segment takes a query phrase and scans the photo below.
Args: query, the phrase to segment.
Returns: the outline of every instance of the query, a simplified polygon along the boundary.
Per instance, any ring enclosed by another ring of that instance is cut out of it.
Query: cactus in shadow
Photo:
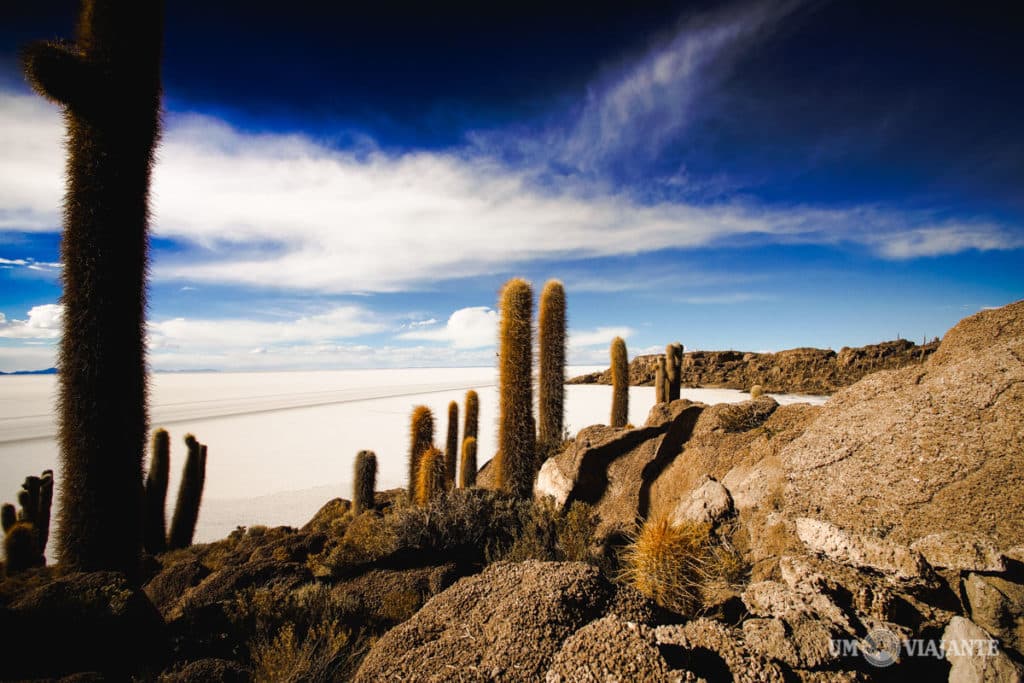
[[[500,305],[500,362],[499,380],[500,402],[498,450],[495,483],[498,488],[508,491],[521,498],[531,497],[536,462],[532,393],[532,288],[525,280],[516,278],[507,282],[503,289]]]
[[[116,0],[82,0],[75,44],[39,41],[22,50],[23,69],[33,89],[62,107],[67,131],[67,180],[63,206],[62,271],[63,330],[58,355],[58,440],[64,480],[57,518],[58,560],[66,570],[114,570],[137,576],[143,541],[142,465],[147,431],[147,393],[144,333],[150,175],[159,128],[163,3]]]
[[[420,459],[420,470],[418,474],[414,499],[419,506],[426,506],[444,491],[445,481],[445,469],[444,454],[438,449],[431,447],[424,452]]]
[[[666,403],[666,375],[665,370],[666,366],[664,357],[659,356],[657,359],[654,384],[655,392],[655,403]]]
[[[40,477],[27,476],[17,497],[20,510],[9,504],[5,504],[2,509],[2,525],[5,533],[11,532],[19,525],[24,524],[32,535],[31,543],[27,545],[20,541],[16,552],[27,552],[29,548],[34,554],[27,566],[45,566],[44,554],[49,535],[49,528],[53,491],[53,470],[45,470]],[[23,528],[18,534],[26,533]]]
[[[477,467],[477,441],[475,437],[466,437],[463,442],[461,456],[459,488],[471,488],[476,485]]]
[[[154,555],[164,552],[167,546],[166,510],[166,496],[168,487],[170,464],[170,437],[165,429],[157,429],[153,435],[150,465],[145,484],[145,508],[144,545],[147,552]]]
[[[432,447],[434,436],[433,415],[428,407],[421,405],[415,407],[412,413],[411,420],[409,462],[409,468],[408,491],[410,498],[415,498],[416,488],[418,484],[420,469],[420,461],[423,453]]]
[[[10,531],[17,522],[17,515],[15,505],[6,502],[2,507],[2,511],[0,511],[0,520],[2,520],[2,528],[4,533]]]
[[[610,352],[613,392],[610,427],[618,428],[625,427],[628,421],[629,379],[629,372],[627,352],[625,341],[620,337],[616,337],[611,341]]]
[[[189,547],[192,543],[198,518],[205,479],[205,459],[206,447],[200,444],[193,435],[189,434],[184,437],[188,452],[180,485],[168,543],[169,550]]]
[[[665,358],[667,385],[668,383],[667,401],[674,401],[679,399],[681,394],[681,366],[682,362],[683,348],[681,344],[677,342],[666,346]]]
[[[459,455],[458,422],[458,405],[456,401],[451,401],[448,406],[448,419],[445,452],[445,484],[446,488],[454,488]]]
[[[5,564],[6,571],[8,575],[20,572],[37,565],[38,558],[41,554],[36,542],[37,536],[36,530],[30,522],[18,521],[6,533],[4,538]]]
[[[465,401],[465,418],[463,439],[471,437],[476,438],[478,435],[478,430],[479,400],[477,392],[470,390],[466,392]]]
[[[566,359],[565,345],[566,341],[566,299],[563,285],[558,279],[546,282],[540,298],[538,322],[539,370],[538,393],[538,441],[544,453],[562,441],[564,421],[564,371]]]
[[[353,507],[356,515],[375,507],[375,491],[377,468],[377,459],[374,452],[366,450],[360,450],[356,457],[354,467],[353,500]]]

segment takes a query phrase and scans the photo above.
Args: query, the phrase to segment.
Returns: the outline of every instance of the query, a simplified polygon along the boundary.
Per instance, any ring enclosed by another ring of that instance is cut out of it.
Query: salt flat
[[[456,400],[460,407],[460,435],[465,391],[472,388],[480,394],[480,464],[495,452],[498,397],[494,368],[444,368],[262,373],[184,373],[154,374],[151,387],[151,425],[168,429],[172,439],[169,507],[173,507],[185,453],[183,436],[190,432],[209,447],[206,486],[195,540],[208,541],[223,537],[238,525],[302,525],[329,497],[350,497],[354,453],[369,448],[378,454],[378,489],[405,486],[408,419],[414,405],[427,405],[435,414],[435,442],[443,445],[448,401]],[[51,467],[60,486],[53,408],[57,379],[52,376],[0,377],[0,500],[13,502],[25,476]],[[570,432],[591,424],[608,422],[612,388],[598,385],[568,385],[566,417]],[[641,425],[654,401],[653,387],[630,387],[630,422]],[[745,392],[719,389],[683,389],[683,397],[710,403],[742,401],[749,397]],[[823,397],[774,395],[780,403],[825,401]],[[572,367],[569,376],[604,368]]]

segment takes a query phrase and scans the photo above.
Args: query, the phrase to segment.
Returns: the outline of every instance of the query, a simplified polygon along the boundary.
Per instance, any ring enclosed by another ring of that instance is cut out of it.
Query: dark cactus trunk
[[[353,507],[355,515],[375,507],[375,487],[377,468],[377,461],[375,453],[371,451],[363,450],[358,452],[354,466]]]
[[[76,44],[41,43],[28,47],[23,54],[26,76],[38,92],[63,106],[68,132],[67,188],[64,203],[64,232],[61,246],[63,291],[63,332],[59,352],[59,442],[63,477],[61,503],[58,513],[58,560],[68,570],[117,570],[136,575],[143,541],[142,464],[147,427],[144,327],[149,182],[159,124],[162,2],[132,0],[83,0]]]
[[[168,487],[170,463],[169,452],[170,445],[168,432],[160,428],[153,434],[152,451],[149,471],[146,479],[145,492],[145,509],[146,509],[144,542],[146,551],[154,555],[164,552],[167,544],[166,515],[166,496]]]
[[[192,435],[186,435],[185,440],[188,451],[173,518],[168,545],[169,549],[176,549],[188,547],[192,544],[199,513],[205,479],[206,447],[198,443]]]
[[[629,374],[628,359],[626,345],[622,338],[617,337],[612,340],[610,350],[613,392],[610,426],[617,428],[625,427],[628,422]]]
[[[459,458],[458,447],[459,442],[458,435],[458,404],[454,401],[450,401],[448,408],[448,420],[445,451],[445,482],[446,488],[454,488],[456,477],[456,470]]]

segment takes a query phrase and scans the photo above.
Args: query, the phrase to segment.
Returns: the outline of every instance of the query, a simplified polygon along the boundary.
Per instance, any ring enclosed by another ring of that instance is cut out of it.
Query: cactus
[[[538,441],[545,452],[561,442],[563,434],[564,412],[564,372],[566,357],[565,347],[566,333],[566,300],[564,288],[560,281],[552,280],[547,282],[541,294],[538,325],[539,367],[538,396]]]
[[[144,545],[147,552],[154,555],[165,552],[167,544],[166,515],[165,513],[170,464],[170,444],[168,431],[159,428],[153,433],[151,461],[145,484],[145,526]]]
[[[415,407],[412,413],[410,438],[408,491],[410,498],[415,498],[415,494],[418,483],[420,468],[420,460],[424,452],[432,447],[434,436],[433,415],[428,407],[420,405]]]
[[[38,505],[38,511],[35,524],[38,548],[41,564],[45,564],[44,553],[48,543],[54,483],[53,473],[50,469],[42,471],[41,484]]]
[[[37,533],[31,522],[19,521],[12,526],[5,534],[4,545],[7,575],[10,575],[27,569],[38,564],[38,558],[41,554],[36,543]]]
[[[459,488],[471,488],[476,485],[477,465],[477,441],[475,437],[467,437],[463,442],[461,455]]]
[[[610,348],[613,394],[610,427],[621,428],[625,427],[628,421],[629,379],[629,371],[626,344],[622,337],[616,337],[612,340]]]
[[[459,456],[458,421],[458,405],[456,401],[450,401],[448,408],[448,419],[446,445],[444,454],[445,458],[445,484],[446,488],[453,488],[456,480],[456,470]]]
[[[477,393],[473,389],[466,392],[465,401],[465,422],[463,438],[478,437],[478,425],[479,401]]]
[[[655,392],[655,403],[666,403],[666,381],[665,372],[666,366],[664,357],[659,356],[657,360],[654,384]]]
[[[53,470],[45,470],[40,477],[27,476],[18,494],[19,510],[10,504],[4,504],[2,511],[2,523],[4,532],[8,533],[20,524],[26,525],[33,537],[30,546],[19,545],[19,552],[25,551],[25,548],[30,548],[34,554],[27,566],[45,566],[44,550],[48,541],[50,516],[53,493]],[[19,534],[26,533],[22,529]]]
[[[0,512],[0,519],[2,519],[2,529],[5,534],[12,529],[17,522],[17,515],[15,506],[9,503],[5,503],[2,507],[2,512]]]
[[[63,294],[63,329],[59,349],[58,440],[64,480],[58,514],[58,561],[68,571],[114,570],[137,576],[143,541],[142,463],[147,431],[147,399],[145,337],[148,195],[159,122],[163,3],[116,0],[82,0],[76,43],[41,42],[30,45],[21,53],[25,74],[34,90],[63,107],[67,132],[68,159],[61,250]]]
[[[666,346],[665,358],[666,368],[666,375],[668,386],[668,392],[667,401],[674,401],[680,399],[681,387],[681,366],[682,362],[683,348],[680,343],[676,342]]]
[[[499,374],[500,402],[498,449],[495,483],[497,488],[508,491],[521,498],[531,497],[535,467],[535,430],[532,409],[532,288],[525,280],[516,278],[507,282],[503,289],[500,305],[500,370]]]
[[[169,550],[189,547],[192,543],[199,512],[205,479],[205,447],[198,442],[193,435],[189,434],[184,437],[188,452],[180,485],[168,543]]]
[[[436,448],[430,447],[422,455],[420,459],[420,470],[418,474],[415,495],[415,502],[421,506],[426,506],[443,492],[445,481],[445,471],[444,454]]]
[[[366,450],[360,450],[356,456],[354,468],[353,501],[353,507],[356,515],[375,507],[375,490],[377,467],[377,459],[374,452]]]
[[[751,387],[749,392],[751,399],[756,399],[764,394],[763,388],[759,385],[756,384]]]

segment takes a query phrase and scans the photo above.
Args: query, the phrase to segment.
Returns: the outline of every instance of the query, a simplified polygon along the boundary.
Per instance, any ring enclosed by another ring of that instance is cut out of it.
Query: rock
[[[732,498],[728,490],[720,483],[705,475],[701,484],[678,504],[671,515],[671,523],[678,525],[686,522],[715,524],[734,513]]]
[[[917,579],[925,576],[929,569],[921,554],[904,546],[881,539],[846,531],[833,524],[814,519],[798,518],[796,522],[797,535],[811,552],[821,554],[836,562],[850,566],[872,569],[904,579]]]
[[[574,481],[564,474],[555,458],[550,458],[544,462],[539,471],[534,489],[534,496],[539,499],[549,495],[554,501],[555,505],[560,508],[564,507],[567,500],[573,489]]]
[[[130,585],[122,574],[111,572],[69,574],[21,595],[12,605],[5,619],[4,651],[18,655],[0,657],[0,678],[5,680],[32,677],[59,676],[76,672],[97,671],[114,678],[126,677],[129,673],[160,662],[166,651],[166,631],[159,613],[142,591]]]
[[[938,532],[980,534],[993,540],[1000,549],[1016,545],[1024,535],[1024,453],[1020,446],[1024,424],[1024,301],[967,317],[947,333],[936,353],[923,365],[875,373],[832,396],[806,430],[781,452],[789,480],[785,510],[794,517],[813,517],[850,529],[877,530],[893,542],[906,544]]]
[[[701,617],[684,625],[662,626],[655,629],[655,636],[661,655],[672,668],[686,670],[707,681],[731,680],[741,683],[782,683],[785,679],[784,673],[778,665],[759,654],[749,651],[744,643],[741,631]]]
[[[742,625],[745,643],[750,650],[767,658],[779,661],[793,668],[807,669],[821,667],[836,660],[832,645],[834,632],[821,622],[813,619],[797,619],[792,622],[775,618],[746,620]]]
[[[171,611],[168,616],[169,620],[176,619],[186,612],[200,609],[219,602],[232,600],[238,592],[247,588],[262,587],[293,588],[312,580],[312,576],[308,568],[301,564],[270,560],[254,562],[235,566],[230,566],[213,573],[196,586],[185,592],[180,601]]]
[[[659,652],[655,640],[653,629],[609,615],[586,625],[568,638],[555,656],[545,678],[546,683],[571,683],[587,681],[641,681],[675,683],[685,680],[683,672],[671,671]]]
[[[709,409],[709,416],[714,418],[707,424],[712,430],[733,433],[753,430],[763,425],[780,405],[770,396],[763,395],[757,398],[733,404],[718,404]]]
[[[251,673],[248,669],[236,662],[231,660],[212,658],[208,658],[188,663],[183,666],[172,671],[161,674],[158,679],[158,683],[189,683],[193,681],[202,681],[206,683],[248,683],[251,679]]]
[[[368,571],[356,577],[340,583],[333,587],[332,594],[338,603],[355,606],[358,612],[380,621],[397,623],[407,619],[422,606],[426,600],[447,588],[468,572],[453,563],[440,566],[404,569],[378,569]]]
[[[1024,585],[993,576],[983,576],[971,573],[963,583],[971,619],[979,626],[998,638],[1006,645],[1024,655]]]
[[[203,581],[211,572],[206,566],[196,560],[187,560],[165,568],[143,587],[146,594],[162,615],[168,615],[179,602],[184,594],[191,588]]]
[[[481,574],[464,578],[426,603],[413,617],[389,631],[374,644],[357,673],[355,681],[406,680],[428,681],[469,680],[519,681],[541,679],[550,666],[555,654],[570,635],[601,614],[613,591],[596,567],[583,563],[558,563],[527,561],[518,563],[502,562],[490,566]]]
[[[1024,679],[1024,670],[1010,659],[998,646],[988,633],[968,619],[957,616],[952,619],[942,636],[942,644],[946,660],[952,664],[948,679],[950,683],[1018,683]]]
[[[932,567],[964,571],[1001,572],[1007,571],[1005,561],[997,546],[989,539],[979,535],[959,532],[940,532],[923,537],[910,545],[911,549],[921,553]]]
[[[351,502],[345,499],[339,498],[335,498],[324,504],[310,520],[308,523],[301,528],[301,532],[327,532],[331,531],[331,523],[335,520],[347,514],[351,509]]]

